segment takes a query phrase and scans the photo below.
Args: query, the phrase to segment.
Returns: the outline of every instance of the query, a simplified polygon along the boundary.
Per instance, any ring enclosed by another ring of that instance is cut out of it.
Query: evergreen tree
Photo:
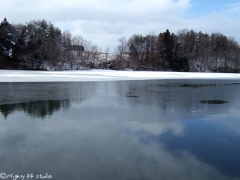
[[[167,28],[166,32],[160,34],[158,38],[158,45],[159,57],[161,69],[165,70],[167,69],[171,69],[173,58],[173,43],[171,35],[168,29]]]
[[[5,68],[10,68],[16,66],[16,65],[13,61],[16,55],[16,40],[14,34],[14,27],[10,24],[8,22],[6,18],[4,18],[0,25],[0,62],[1,60],[0,66],[2,69]]]

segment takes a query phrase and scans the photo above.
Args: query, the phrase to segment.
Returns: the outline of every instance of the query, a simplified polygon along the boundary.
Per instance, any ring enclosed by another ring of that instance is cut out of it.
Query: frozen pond
[[[74,180],[143,180],[152,179],[185,180],[240,179],[240,81],[226,80],[148,80],[144,81],[93,82],[25,83],[0,83],[0,171],[7,175],[12,173],[22,175],[32,174],[34,180],[38,174],[47,175],[50,179],[63,180],[69,179]]]

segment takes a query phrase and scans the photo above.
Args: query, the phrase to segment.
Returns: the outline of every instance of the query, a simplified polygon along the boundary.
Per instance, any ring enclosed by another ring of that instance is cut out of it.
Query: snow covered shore
[[[68,71],[35,71],[13,70],[0,70],[0,82],[57,82],[76,81],[74,82],[81,81],[106,81],[129,80],[139,80],[162,79],[223,79],[240,80],[240,74],[218,73],[207,73],[173,72],[166,72],[144,71],[124,71],[102,70],[90,70]]]

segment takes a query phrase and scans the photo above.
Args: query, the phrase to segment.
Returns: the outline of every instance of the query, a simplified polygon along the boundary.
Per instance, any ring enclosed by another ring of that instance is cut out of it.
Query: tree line
[[[144,36],[135,34],[127,40],[127,39],[123,37],[119,39],[119,45],[117,50],[118,56],[117,66],[123,69],[127,68],[135,70],[150,70],[173,71],[181,71],[204,72],[240,72],[240,46],[233,38],[229,38],[220,33],[213,33],[210,35],[206,33],[184,30],[179,31],[178,34],[171,33],[167,30],[158,36],[151,34]],[[127,58],[123,58],[123,54],[128,54]]]
[[[0,69],[22,69],[45,70],[77,69],[88,68],[110,69],[123,70],[129,69],[134,70],[169,71],[214,72],[240,72],[240,46],[235,40],[220,33],[215,33],[209,34],[201,32],[196,32],[192,30],[181,30],[176,34],[172,33],[168,30],[158,35],[153,34],[144,35],[134,34],[128,40],[124,37],[119,39],[119,44],[116,49],[115,56],[109,60],[108,55],[108,49],[105,53],[106,58],[99,60],[99,48],[87,40],[80,36],[74,36],[68,31],[61,32],[59,28],[54,26],[52,23],[45,20],[31,21],[25,25],[21,24],[14,25],[9,23],[6,18],[0,23]]]
[[[91,60],[95,58],[98,48],[89,41],[80,36],[74,36],[68,31],[61,32],[59,28],[54,26],[52,23],[45,20],[31,21],[25,25],[21,24],[10,24],[6,18],[0,23],[0,69],[15,69],[38,70],[50,70],[73,69],[79,69],[82,67],[87,67],[91,64]]]

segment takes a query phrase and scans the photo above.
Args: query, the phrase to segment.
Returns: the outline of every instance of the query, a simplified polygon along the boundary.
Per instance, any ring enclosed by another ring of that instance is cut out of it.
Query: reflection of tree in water
[[[70,103],[71,103],[69,99],[65,99],[67,100],[45,100],[35,101],[23,103],[12,104],[8,104],[0,105],[0,110],[5,118],[6,119],[8,115],[16,111],[23,111],[31,117],[36,118],[41,118],[43,119],[47,117],[45,116],[51,116],[54,112],[59,111],[62,107],[63,109],[67,109],[70,107]]]

